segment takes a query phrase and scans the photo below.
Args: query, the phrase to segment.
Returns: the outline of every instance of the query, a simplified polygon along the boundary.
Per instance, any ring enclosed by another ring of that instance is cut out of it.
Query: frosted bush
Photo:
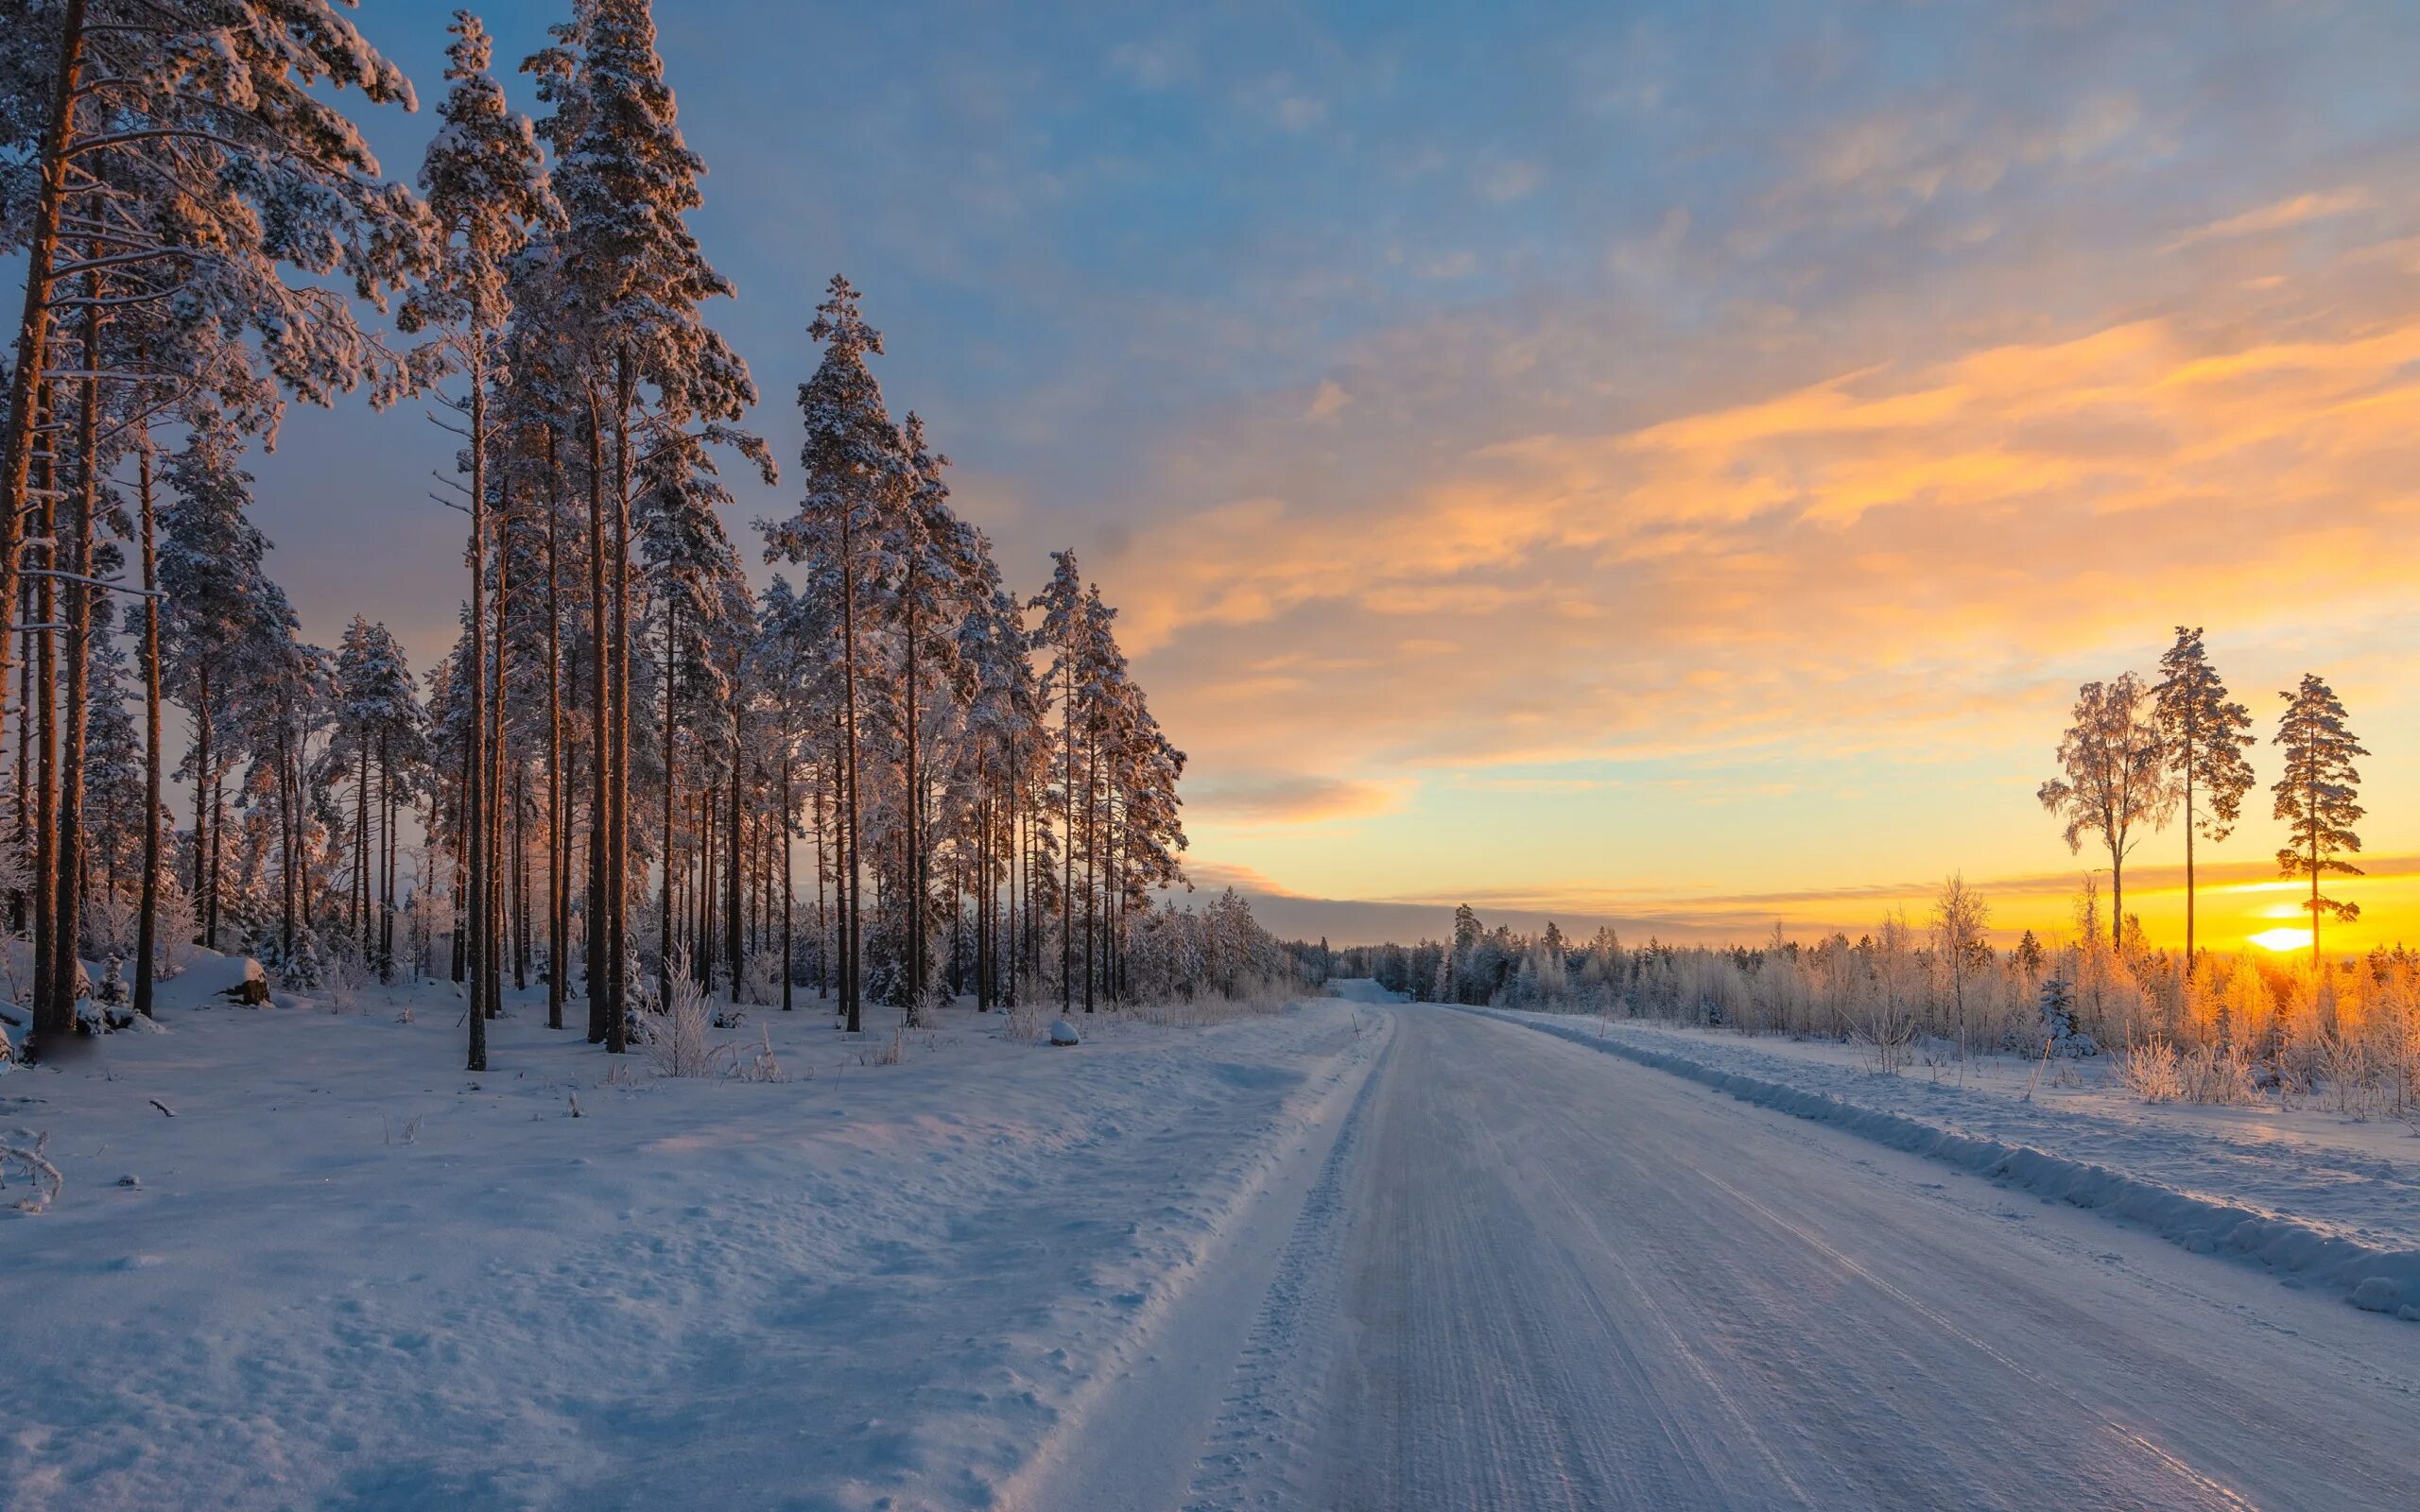
[[[2163,1037],[2154,1036],[2122,1057],[2121,1070],[2125,1083],[2132,1093],[2150,1104],[2183,1100],[2185,1086],[2176,1047]]]
[[[2232,1106],[2249,1105],[2260,1101],[2250,1058],[2239,1045],[2204,1044],[2183,1054],[2179,1061],[2185,1099],[2195,1103]]]
[[[775,951],[760,951],[748,957],[741,977],[739,1002],[760,1005],[776,1005],[781,1000],[783,960]]]
[[[670,1000],[660,1011],[638,1014],[645,1054],[658,1075],[669,1077],[700,1077],[715,1074],[717,1057],[709,1039],[714,1011],[709,999],[694,980],[685,951],[675,952],[670,971]]]

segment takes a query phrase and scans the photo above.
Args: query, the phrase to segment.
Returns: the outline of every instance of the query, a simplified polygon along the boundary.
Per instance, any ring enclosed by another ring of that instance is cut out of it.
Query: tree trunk
[[[1096,725],[1088,724],[1087,733],[1085,809],[1084,816],[1086,893],[1084,906],[1085,934],[1084,963],[1085,971],[1084,1010],[1088,1015],[1095,1011],[1097,938],[1098,933],[1098,865],[1100,859],[1098,801],[1099,731]]]
[[[548,1027],[557,1030],[563,1028],[564,978],[567,918],[569,845],[562,768],[563,747],[559,556],[562,490],[558,431],[550,424],[545,431],[549,485],[546,543],[548,737],[547,838],[547,946]]]
[[[679,602],[671,599],[666,604],[665,641],[663,780],[662,788],[662,839],[659,936],[658,1005],[667,1008],[672,1000],[672,962],[674,951],[674,847],[676,791],[675,772],[677,658],[678,654]]]
[[[482,786],[487,808],[483,822],[488,856],[488,891],[483,900],[487,951],[484,1007],[490,1019],[500,1017],[503,965],[507,949],[505,897],[509,865],[504,854],[509,805],[505,778],[508,741],[504,709],[509,655],[508,629],[511,587],[510,536],[512,499],[510,473],[501,481],[495,523],[496,595],[494,599],[488,746],[481,756],[486,767]]]
[[[842,1004],[851,1034],[862,1032],[859,965],[859,840],[858,731],[856,688],[856,591],[853,518],[854,507],[843,509],[841,551],[845,764],[846,805],[842,830]]]
[[[629,428],[635,382],[626,352],[617,355],[616,379],[614,548],[612,612],[614,638],[611,736],[614,750],[610,764],[608,852],[606,870],[608,909],[605,920],[609,1013],[607,1047],[610,1054],[627,1051],[627,984],[625,977],[627,915],[631,648],[630,644],[631,455]]]
[[[144,842],[137,923],[137,957],[133,999],[135,1010],[152,1018],[161,857],[162,759],[161,657],[156,563],[154,491],[148,434],[140,442],[138,456],[138,492],[140,514],[140,544],[145,628],[143,644],[146,710],[145,740],[146,787]]]
[[[783,750],[781,780],[782,820],[779,833],[782,911],[780,928],[782,1007],[785,1012],[793,1011],[794,982],[792,935],[794,909],[793,872],[791,857],[792,774],[793,754],[789,746],[790,730],[786,727],[781,732]]]
[[[98,381],[89,376],[82,381],[78,428],[78,490],[66,586],[65,706],[60,743],[58,828],[58,891],[55,905],[52,1018],[55,1028],[74,1028],[80,963],[80,914],[84,868],[83,818],[93,590],[82,579],[92,576],[95,519],[101,505],[98,445]],[[83,362],[89,374],[101,369],[98,275],[86,280],[87,305],[82,335]]]
[[[735,686],[733,723],[734,747],[729,791],[727,851],[727,895],[725,899],[725,952],[731,1002],[735,1005],[740,1001],[744,961],[742,932],[743,919],[743,863],[742,770],[744,759],[743,731],[740,709],[744,701],[744,692]]]
[[[588,543],[592,632],[592,719],[589,892],[584,918],[587,971],[586,990],[590,1013],[589,1042],[607,1042],[613,1005],[605,954],[609,933],[603,926],[603,915],[610,906],[605,877],[610,846],[609,618],[606,604],[606,578],[603,435],[596,385],[588,384],[589,499]]]
[[[215,778],[209,667],[206,661],[197,668],[196,706],[194,712],[197,747],[194,773],[195,799],[195,841],[193,891],[201,943],[216,949],[216,907],[215,882],[216,799]]]
[[[20,570],[44,370],[47,366],[50,316],[60,216],[67,191],[69,166],[65,152],[73,132],[84,43],[86,0],[65,0],[41,159],[41,180],[26,238],[27,264],[5,437],[0,438],[0,603],[14,612],[19,597]],[[0,687],[5,687],[12,645],[7,634],[0,634]]]
[[[484,570],[487,522],[485,486],[485,387],[483,364],[475,357],[471,365],[470,423],[471,527],[466,556],[471,576],[469,688],[465,690],[468,711],[460,825],[468,869],[462,913],[469,990],[467,1071],[475,1073],[487,1070],[486,1040],[488,962],[487,922],[490,899],[486,835],[487,726],[487,627]]]
[[[57,646],[56,634],[59,530],[57,445],[54,438],[44,439],[37,469],[39,534],[43,574],[35,579],[34,663],[35,688],[36,804],[34,969],[35,1040],[64,1032],[72,1025],[59,1019],[54,998],[58,880]],[[43,386],[37,406],[44,438],[55,437],[58,409],[56,392]]]

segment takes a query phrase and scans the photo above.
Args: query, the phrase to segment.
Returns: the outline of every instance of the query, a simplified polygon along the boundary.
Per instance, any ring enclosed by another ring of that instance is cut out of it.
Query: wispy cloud
[[[2237,238],[2285,230],[2304,224],[2376,208],[2377,201],[2370,190],[2357,185],[2332,191],[2300,194],[2190,229],[2160,249],[2171,253],[2205,242]]]

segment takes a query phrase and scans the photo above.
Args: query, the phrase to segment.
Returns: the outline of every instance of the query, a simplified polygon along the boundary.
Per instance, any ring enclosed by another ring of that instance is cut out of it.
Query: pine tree
[[[2188,963],[2196,951],[2196,885],[2194,842],[2197,830],[2214,842],[2225,839],[2239,815],[2241,800],[2255,780],[2243,751],[2254,743],[2250,713],[2243,704],[2234,701],[2206,657],[2200,627],[2178,627],[2174,644],[2161,658],[2162,679],[2153,689],[2154,715],[2172,781],[2182,795],[2186,841],[2186,949]]]
[[[77,977],[90,648],[97,594],[116,586],[93,574],[104,473],[133,437],[159,420],[208,407],[216,421],[251,432],[274,429],[280,390],[320,403],[368,379],[381,403],[407,387],[404,367],[357,323],[344,291],[377,305],[424,260],[424,222],[410,195],[378,180],[375,158],[320,88],[355,86],[373,101],[411,104],[409,85],[321,0],[70,0],[21,9],[0,34],[0,124],[9,143],[11,201],[26,213],[0,218],[26,252],[26,294],[0,454],[0,602],[17,604],[29,520],[36,527],[41,630],[35,632],[37,698],[26,715],[42,725],[35,920],[38,1034],[59,1033],[72,1022]],[[0,637],[0,682],[5,682],[14,638]]]
[[[88,679],[90,711],[86,737],[86,772],[80,825],[89,838],[84,889],[88,896],[120,902],[140,876],[143,829],[147,811],[145,747],[128,706],[129,664],[125,646],[107,631],[93,638]],[[124,950],[126,941],[87,939],[84,943]]]
[[[801,591],[828,596],[839,633],[840,707],[836,712],[842,752],[838,793],[840,1005],[852,1034],[862,1030],[861,835],[863,816],[859,691],[871,638],[859,635],[873,543],[908,497],[914,479],[865,358],[882,353],[881,335],[861,318],[856,290],[836,274],[808,333],[825,348],[816,374],[798,389],[806,433],[801,458],[806,491],[796,513],[786,521],[759,523],[767,537],[767,560],[818,561],[819,570]]]
[[[776,477],[769,451],[735,423],[757,397],[744,362],[699,318],[699,304],[734,289],[706,261],[684,217],[700,205],[703,164],[681,139],[673,93],[666,83],[647,0],[578,0],[572,21],[551,29],[556,43],[525,62],[553,112],[538,127],[558,157],[555,184],[565,220],[547,251],[563,301],[558,313],[578,351],[588,474],[593,766],[590,968],[591,1037],[619,1054],[626,1046],[624,974],[631,822],[632,513],[645,456],[708,443],[733,445],[756,463],[769,486]]]
[[[509,266],[557,214],[529,121],[510,110],[491,72],[492,45],[475,15],[456,11],[446,77],[454,84],[440,111],[443,125],[426,151],[420,180],[441,242],[441,257],[432,276],[406,301],[398,323],[406,332],[439,331],[426,355],[467,378],[467,393],[456,406],[466,421],[472,639],[466,705],[469,715],[465,843],[473,906],[465,916],[474,1010],[469,1016],[468,1070],[486,1070],[486,1020],[496,1008],[500,987],[492,900],[497,854],[493,785],[499,736],[491,727],[487,602],[490,502],[489,388],[507,375],[498,368],[504,332],[512,311]]]
[[[374,305],[408,280],[426,259],[424,225],[410,195],[378,180],[378,163],[350,121],[316,91],[354,86],[374,103],[413,104],[409,83],[324,0],[63,0],[0,34],[1,123],[23,147],[40,121],[39,139],[12,184],[31,212],[6,223],[22,233],[28,263],[0,463],[0,602],[13,603],[43,383],[63,366],[53,334],[60,313],[110,301],[112,310],[171,309],[180,331],[227,352],[248,333],[260,375],[317,404],[368,378],[383,401],[405,387],[403,366],[359,325],[334,278]],[[174,403],[176,384],[225,374],[192,351],[160,346],[142,366],[112,364],[102,379],[159,387]],[[274,425],[274,400],[264,387],[228,418],[246,430]],[[0,682],[10,652],[0,637]],[[89,282],[106,273],[106,296]]]
[[[2290,842],[2276,852],[2281,875],[2308,880],[2314,968],[2321,963],[2320,924],[2324,916],[2348,921],[2360,917],[2359,904],[2324,898],[2319,887],[2326,874],[2361,875],[2361,870],[2342,856],[2360,851],[2362,843],[2352,828],[2365,814],[2358,799],[2359,774],[2353,758],[2367,755],[2345,725],[2345,711],[2331,688],[2316,675],[2306,674],[2295,691],[2279,694],[2287,705],[2273,742],[2284,748],[2285,772],[2273,786],[2275,817],[2288,823]]]
[[[164,695],[186,708],[195,741],[182,767],[195,784],[194,879],[189,889],[199,915],[200,942],[216,950],[221,941],[225,776],[249,749],[233,718],[236,672],[271,591],[264,570],[268,541],[246,516],[251,477],[237,466],[238,445],[230,428],[204,413],[166,470],[176,498],[162,511],[158,578],[164,595],[160,632]]]
[[[2087,682],[2080,688],[2071,725],[2057,750],[2065,775],[2042,784],[2037,795],[2044,807],[2066,821],[2064,835],[2072,851],[2080,851],[2085,834],[2099,835],[2110,855],[2112,878],[2112,939],[2121,941],[2124,924],[2122,867],[2143,830],[2163,827],[2175,801],[2166,750],[2147,705],[2150,695],[2134,674],[2126,673],[2108,682]]]
[[[1074,956],[1073,912],[1080,695],[1078,684],[1087,635],[1083,585],[1075,552],[1071,549],[1052,553],[1053,578],[1029,606],[1042,613],[1042,621],[1033,631],[1037,646],[1048,646],[1053,656],[1046,681],[1056,686],[1063,729],[1056,796],[1061,805],[1060,954],[1060,980],[1063,1013],[1072,1010]]]
[[[349,780],[353,782],[352,872],[348,886],[347,919],[360,961],[377,963],[383,980],[390,974],[392,893],[385,861],[391,845],[391,818],[397,792],[424,762],[423,718],[413,679],[401,647],[386,626],[356,615],[342,641],[335,663],[334,737],[323,754],[320,768],[332,784]],[[373,797],[378,822],[373,834]]]

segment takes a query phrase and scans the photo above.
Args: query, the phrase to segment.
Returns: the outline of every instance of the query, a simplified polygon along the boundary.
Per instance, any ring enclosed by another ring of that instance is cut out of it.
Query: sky
[[[2227,949],[2296,920],[2269,801],[2278,694],[2308,670],[2331,680],[2365,746],[2363,918],[2331,944],[2420,938],[2420,694],[2414,694],[2420,396],[2420,7],[2313,0],[1997,4],[822,6],[692,0],[658,9],[668,77],[709,175],[695,228],[739,297],[709,308],[764,390],[753,427],[794,458],[811,307],[829,274],[845,270],[890,345],[877,375],[953,458],[957,501],[1029,592],[1066,545],[1099,582],[1162,724],[1190,757],[1184,796],[1196,882],[1244,886],[1280,931],[1348,941],[1442,934],[1458,901],[1493,919],[1701,940],[1862,930],[1959,870],[1983,889],[2003,930],[2063,931],[2087,868],[2036,800],[2079,681],[2152,669],[2178,625],[2195,625],[2264,736],[2242,821],[2204,861],[2203,939]],[[295,409],[259,475],[260,515],[309,635],[331,642],[354,611],[387,619],[424,666],[452,634],[460,519],[426,497],[451,441],[420,415]],[[420,85],[424,109],[362,117],[389,176],[414,176],[441,86],[444,7],[372,1],[358,23]],[[2181,935],[2181,832],[2138,846],[2126,896],[2156,938]],[[539,46],[557,8],[516,4],[486,14],[506,64]],[[733,532],[791,500],[749,481]]]

